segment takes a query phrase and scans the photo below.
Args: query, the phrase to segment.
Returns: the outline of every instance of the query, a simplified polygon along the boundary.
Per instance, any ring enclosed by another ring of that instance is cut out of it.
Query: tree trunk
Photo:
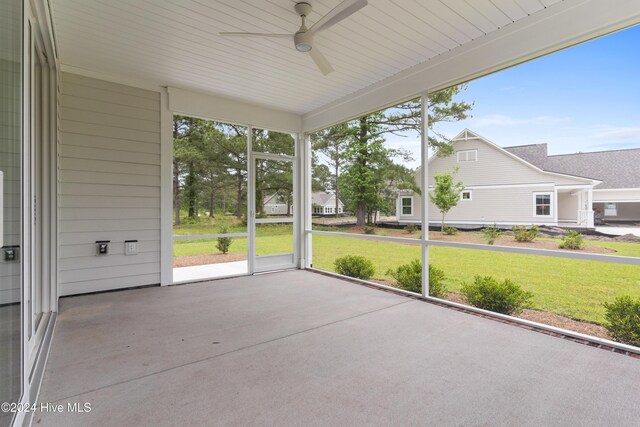
[[[356,161],[359,165],[362,171],[366,170],[367,164],[368,151],[367,148],[368,140],[367,136],[369,127],[368,127],[366,116],[360,119],[360,127],[358,139],[359,149],[359,155]],[[357,204],[356,221],[356,226],[364,226],[366,222],[367,207],[365,200],[358,200]],[[359,197],[364,197],[366,190],[365,188],[358,188],[359,192]]]
[[[179,226],[180,224],[180,191],[179,174],[179,170],[178,166],[176,162],[174,162],[173,169],[173,197],[174,217],[175,215],[174,221],[174,225]]]
[[[209,216],[210,218],[214,218],[214,204],[215,200],[214,195],[214,190],[215,189],[211,188],[209,202],[210,209]]]
[[[356,226],[362,226],[366,225],[366,206],[364,202],[360,202],[357,204],[356,215]]]
[[[237,195],[237,200],[236,213],[235,213],[237,218],[240,219],[242,218],[242,185],[243,181],[241,171],[237,169],[237,189],[236,187]]]
[[[441,230],[442,234],[444,232],[445,220],[445,212],[442,212],[442,219]]]

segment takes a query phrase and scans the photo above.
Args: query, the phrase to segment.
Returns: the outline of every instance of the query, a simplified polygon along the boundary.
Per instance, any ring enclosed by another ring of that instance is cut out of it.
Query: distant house
[[[287,203],[286,199],[280,195],[276,194],[272,194],[264,197],[263,201],[264,213],[267,215],[293,215],[293,205]]]
[[[473,132],[466,129],[452,140],[454,154],[446,157],[432,157],[429,161],[429,187],[431,192],[434,185],[433,175],[458,168],[456,179],[462,181],[465,186],[458,204],[447,214],[446,222],[452,224],[482,225],[495,223],[502,226],[527,224],[594,227],[596,215],[607,221],[640,221],[640,149],[620,150],[564,155],[548,155],[546,144],[531,145],[502,148]],[[421,196],[407,190],[400,190],[397,199],[397,218],[400,223],[418,223],[421,217]],[[428,220],[436,224],[440,219],[440,214],[437,207],[430,203]],[[421,173],[419,169],[416,178],[419,183]]]
[[[315,215],[336,215],[336,199],[335,194],[326,193],[326,192],[319,191],[312,193],[312,213]],[[338,214],[344,214],[344,203],[340,200],[338,200]]]

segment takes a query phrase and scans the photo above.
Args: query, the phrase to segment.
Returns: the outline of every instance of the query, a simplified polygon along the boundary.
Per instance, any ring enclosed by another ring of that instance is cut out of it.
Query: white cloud
[[[615,127],[603,130],[596,133],[591,137],[594,139],[619,140],[630,140],[628,139],[640,140],[640,127]]]
[[[493,114],[472,119],[473,126],[504,126],[527,125],[551,125],[569,121],[570,119],[567,117],[539,116],[527,118],[515,118],[507,115],[497,114]]]

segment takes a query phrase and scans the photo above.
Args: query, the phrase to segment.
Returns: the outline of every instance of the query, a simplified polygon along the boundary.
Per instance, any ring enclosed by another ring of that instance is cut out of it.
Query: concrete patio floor
[[[640,414],[640,360],[465,313],[310,272],[292,271],[187,285],[130,290],[62,299],[39,402],[91,402],[91,413],[36,413],[32,425],[53,426],[276,425],[534,425],[638,425]]]

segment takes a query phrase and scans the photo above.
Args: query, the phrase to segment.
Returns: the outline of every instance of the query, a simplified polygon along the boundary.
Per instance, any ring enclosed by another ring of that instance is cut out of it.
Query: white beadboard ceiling
[[[323,77],[307,54],[298,53],[288,40],[253,38],[225,38],[218,35],[219,31],[295,32],[301,23],[293,8],[294,0],[50,0],[61,64],[69,67],[147,82],[218,94],[299,114],[304,114],[495,31],[562,1],[556,0],[369,0],[369,5],[339,24],[317,36],[316,42],[335,69],[334,73]],[[312,24],[338,4],[341,0],[307,0],[314,8],[307,22]]]

